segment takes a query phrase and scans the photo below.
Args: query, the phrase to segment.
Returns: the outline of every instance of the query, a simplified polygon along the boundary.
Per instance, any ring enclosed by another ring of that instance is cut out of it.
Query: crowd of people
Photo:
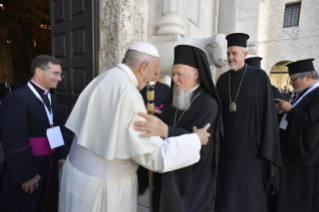
[[[121,63],[95,78],[81,93],[65,125],[75,134],[70,153],[66,154],[60,129],[58,98],[50,94],[50,89],[55,89],[63,77],[61,70],[61,61],[48,55],[39,55],[32,62],[32,79],[24,86],[4,97],[0,109],[0,122],[1,138],[6,157],[0,183],[0,211],[21,212],[35,211],[86,212],[137,212],[137,197],[148,189],[151,196],[150,207],[153,212],[319,212],[319,89],[318,75],[311,59],[301,60],[288,64],[290,83],[296,94],[287,96],[272,85],[266,72],[260,68],[260,59],[246,59],[248,34],[235,33],[226,36],[229,71],[222,74],[214,86],[207,57],[204,51],[194,46],[180,45],[175,47],[170,88],[158,81],[160,73],[160,55],[154,46],[145,42],[136,43],[129,47]],[[155,82],[155,115],[147,114],[147,92],[145,86],[151,79]],[[58,170],[63,170],[61,186],[59,191]],[[149,175],[149,171],[153,171],[155,176]]]

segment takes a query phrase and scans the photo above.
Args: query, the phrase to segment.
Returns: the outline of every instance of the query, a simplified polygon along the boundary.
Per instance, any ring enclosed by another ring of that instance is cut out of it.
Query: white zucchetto
[[[133,50],[147,55],[155,57],[160,58],[159,52],[158,51],[156,47],[149,43],[145,42],[139,42],[134,44],[129,47],[129,50]]]

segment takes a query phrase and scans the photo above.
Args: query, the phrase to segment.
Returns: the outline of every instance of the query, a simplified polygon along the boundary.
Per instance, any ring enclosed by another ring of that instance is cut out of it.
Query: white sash
[[[309,89],[293,104],[293,108],[294,107],[304,98],[315,89],[319,87],[319,82],[316,83]],[[287,113],[285,113],[282,118],[279,126],[280,129],[284,129],[285,130],[287,128],[288,122],[286,119],[287,115]]]

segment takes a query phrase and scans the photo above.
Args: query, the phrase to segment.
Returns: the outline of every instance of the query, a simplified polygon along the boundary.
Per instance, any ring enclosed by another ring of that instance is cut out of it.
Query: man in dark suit
[[[1,118],[0,122],[0,126],[3,147],[5,154],[4,169],[0,178],[0,212],[30,212],[47,211],[58,212],[59,179],[58,172],[62,169],[65,159],[64,148],[57,145],[53,147],[52,141],[57,141],[56,136],[62,136],[59,131],[60,119],[58,99],[55,96],[50,94],[50,89],[55,89],[63,77],[61,73],[61,61],[47,55],[39,55],[33,61],[31,66],[32,78],[26,85],[6,96],[3,100],[0,113]],[[50,137],[50,132],[54,132],[54,137]]]
[[[5,76],[4,78],[4,82],[1,84],[0,85],[1,89],[0,87],[0,99],[2,102],[2,100],[5,96],[13,91],[14,87],[13,85],[9,83],[10,80],[8,76]]]

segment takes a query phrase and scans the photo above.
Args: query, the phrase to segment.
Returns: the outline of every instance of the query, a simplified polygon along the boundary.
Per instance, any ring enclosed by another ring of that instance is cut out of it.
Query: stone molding
[[[184,0],[163,0],[163,14],[164,14],[162,18],[158,24],[158,28],[159,28],[156,34],[156,35],[160,36],[161,35],[167,35],[178,34],[182,36],[186,35],[185,34],[183,29],[184,25],[184,24],[181,18],[181,12],[183,1]]]

